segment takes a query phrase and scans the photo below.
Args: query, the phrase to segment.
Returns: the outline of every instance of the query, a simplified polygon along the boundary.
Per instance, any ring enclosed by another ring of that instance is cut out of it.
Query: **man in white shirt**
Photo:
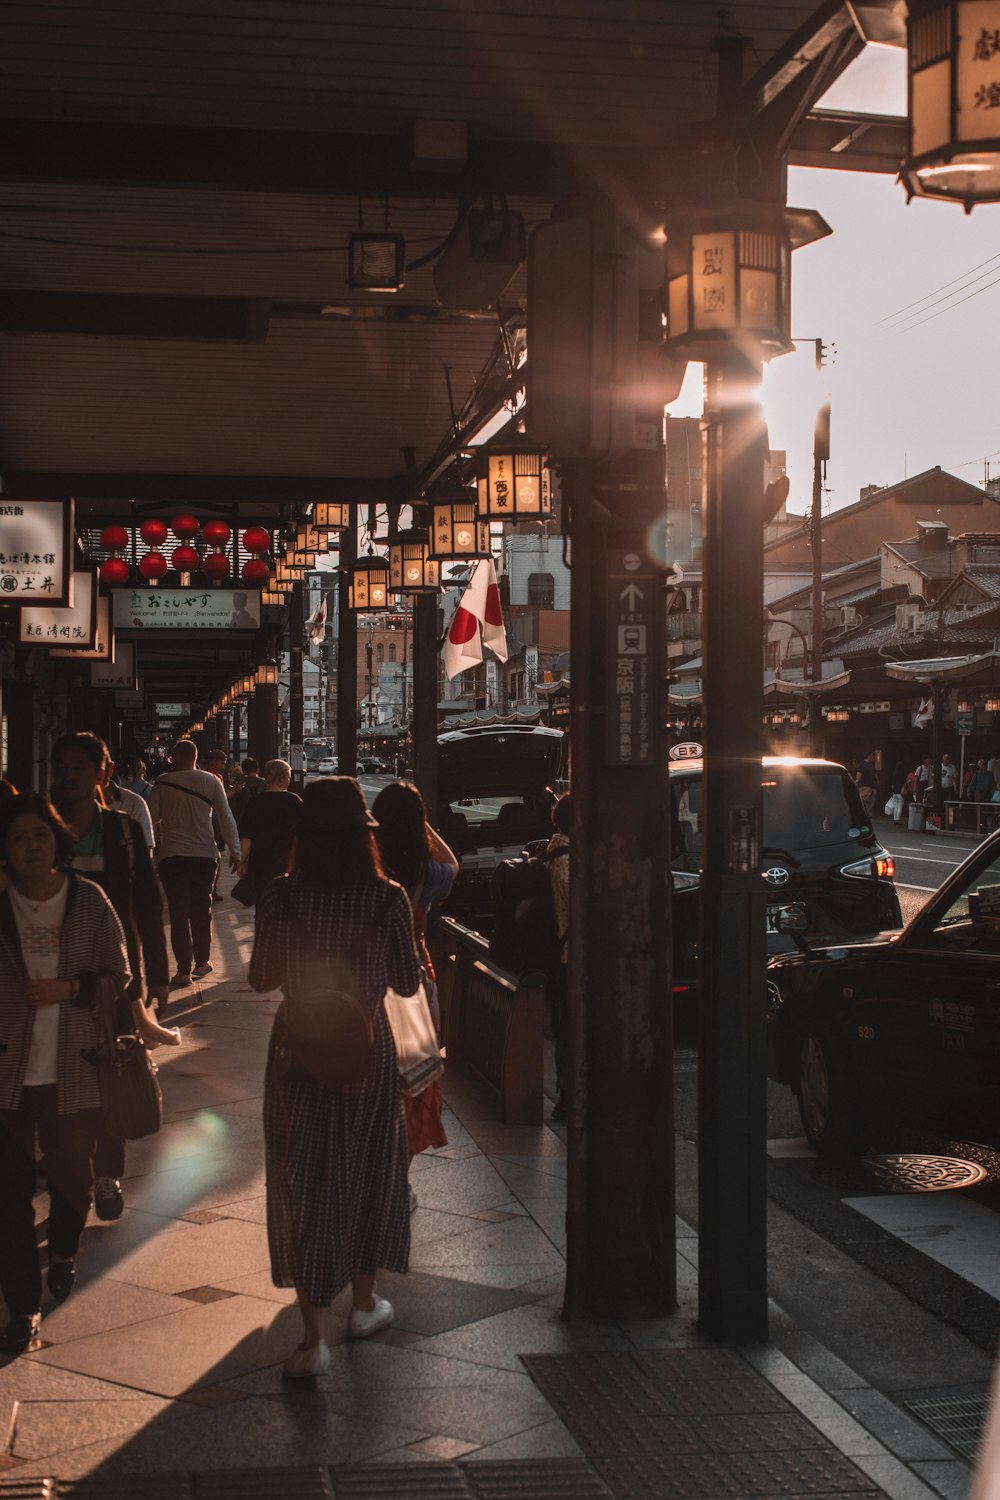
[[[101,787],[106,804],[114,810],[125,814],[138,826],[147,849],[152,851],[155,843],[152,822],[145,798],[120,785],[113,778],[116,763],[109,759],[102,775]]]
[[[197,769],[197,748],[193,740],[180,740],[173,748],[170,771],[158,777],[150,792],[149,809],[158,836],[160,878],[167,898],[171,925],[171,943],[178,969],[170,981],[170,989],[179,989],[211,973],[212,895],[219,858],[212,821],[213,810],[234,866],[239,854],[239,835],[223,786],[216,776]]]

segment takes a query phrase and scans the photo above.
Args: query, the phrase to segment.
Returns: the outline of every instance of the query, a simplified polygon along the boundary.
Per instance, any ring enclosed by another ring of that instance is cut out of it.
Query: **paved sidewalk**
[[[216,907],[216,973],[175,1002],[170,1017],[184,1029],[181,1050],[159,1052],[168,1121],[158,1137],[128,1147],[125,1215],[117,1225],[89,1224],[78,1260],[78,1285],[65,1305],[44,1307],[43,1349],[0,1366],[0,1495],[282,1496],[455,1497],[700,1497],[890,1496],[900,1500],[964,1496],[969,1472],[955,1454],[774,1309],[775,1344],[743,1353],[712,1348],[695,1327],[697,1238],[678,1221],[679,1310],[670,1319],[631,1325],[561,1323],[565,1148],[559,1127],[511,1128],[497,1123],[485,1092],[453,1069],[446,1086],[449,1147],[416,1159],[412,1272],[379,1283],[396,1307],[395,1326],[364,1344],[343,1342],[347,1293],[330,1313],[333,1372],[313,1383],[283,1384],[280,1365],[299,1333],[293,1294],[271,1286],[266,1245],[260,1112],[265,1048],[276,1000],[260,1000],[245,984],[253,918],[228,902]]]

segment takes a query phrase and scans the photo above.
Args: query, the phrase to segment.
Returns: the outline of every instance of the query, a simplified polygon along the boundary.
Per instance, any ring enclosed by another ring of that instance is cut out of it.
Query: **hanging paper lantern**
[[[249,585],[256,586],[266,585],[270,578],[270,570],[267,563],[261,558],[251,558],[243,566],[241,575],[244,582]]]
[[[100,545],[102,549],[115,553],[125,551],[129,544],[129,534],[125,527],[118,525],[108,525],[102,529],[100,536]]]
[[[151,548],[159,548],[167,540],[168,528],[163,520],[154,519],[143,522],[140,528],[140,535],[143,542]]]
[[[249,554],[263,554],[269,551],[271,541],[269,532],[263,527],[255,526],[246,529],[243,535],[243,547]]]
[[[207,544],[216,549],[224,548],[229,543],[231,536],[231,529],[228,524],[220,520],[213,520],[205,523],[202,529],[204,538]]]
[[[151,551],[140,559],[138,566],[140,574],[149,582],[154,585],[168,572],[168,565],[167,560],[163,554],[157,551]]]
[[[128,583],[130,570],[127,561],[119,556],[114,556],[101,562],[99,569],[100,581],[109,586],[122,586]]]
[[[179,573],[189,575],[198,570],[201,561],[198,553],[194,547],[185,544],[174,549],[171,558],[172,567]]]
[[[230,562],[224,551],[215,551],[206,555],[201,564],[201,570],[208,579],[214,583],[219,583],[230,577]]]
[[[181,513],[173,518],[171,528],[176,536],[183,540],[189,540],[197,533],[200,523],[195,515],[188,513]]]

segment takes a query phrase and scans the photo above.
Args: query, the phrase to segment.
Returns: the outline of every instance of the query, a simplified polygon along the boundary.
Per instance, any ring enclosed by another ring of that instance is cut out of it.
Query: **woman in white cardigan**
[[[87,1057],[97,1040],[92,1012],[103,977],[123,988],[130,978],[124,934],[113,908],[99,886],[59,867],[73,850],[72,834],[44,798],[31,795],[10,799],[0,808],[0,854],[9,885],[0,895],[0,1221],[0,1284],[10,1321],[0,1338],[0,1353],[19,1354],[31,1347],[39,1335],[42,1281],[34,1224],[36,1138],[43,1152],[50,1199],[47,1284],[53,1296],[60,1301],[73,1289],[74,1259],[89,1208],[94,1144],[101,1121],[96,1069]]]

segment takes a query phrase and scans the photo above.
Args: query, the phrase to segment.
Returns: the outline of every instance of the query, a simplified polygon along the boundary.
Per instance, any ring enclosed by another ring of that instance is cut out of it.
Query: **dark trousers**
[[[159,874],[167,899],[170,922],[172,950],[180,973],[189,974],[193,967],[207,963],[210,959],[212,936],[212,892],[219,861],[213,858],[175,856],[159,860]]]
[[[550,1001],[552,1034],[556,1072],[557,1094],[562,1097],[568,1095],[569,1085],[568,1009],[568,970],[566,964],[556,963],[549,975],[547,987]]]
[[[50,1255],[72,1258],[76,1254],[89,1207],[92,1176],[91,1161],[97,1131],[102,1121],[99,1109],[89,1109],[66,1115],[57,1114],[57,1085],[23,1087],[20,1107],[17,1111],[0,1110],[0,1208],[4,1226],[0,1238],[0,1287],[10,1315],[38,1312],[41,1303],[42,1279],[35,1232],[33,1202],[36,1185],[36,1134],[42,1149],[50,1202],[48,1241]]]

